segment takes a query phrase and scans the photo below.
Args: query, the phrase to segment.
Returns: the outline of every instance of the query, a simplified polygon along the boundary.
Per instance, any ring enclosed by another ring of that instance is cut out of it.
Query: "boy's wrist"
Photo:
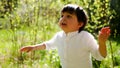
[[[36,46],[30,46],[32,47],[32,51],[36,50]]]
[[[34,46],[33,45],[33,50],[42,50],[46,48],[45,44],[38,44]]]
[[[99,44],[106,44],[106,40],[100,39],[98,39]]]
[[[99,45],[105,45],[106,43],[106,41],[99,41]]]

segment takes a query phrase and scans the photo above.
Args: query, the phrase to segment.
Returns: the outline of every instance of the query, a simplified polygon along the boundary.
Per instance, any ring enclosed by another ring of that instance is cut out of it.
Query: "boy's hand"
[[[99,33],[99,38],[98,36],[99,42],[103,41],[101,42],[106,42],[108,38],[110,35],[110,28],[109,27],[105,27],[101,29]]]
[[[35,46],[24,46],[26,47],[22,47],[20,50],[20,52],[28,52],[33,51],[34,47]]]

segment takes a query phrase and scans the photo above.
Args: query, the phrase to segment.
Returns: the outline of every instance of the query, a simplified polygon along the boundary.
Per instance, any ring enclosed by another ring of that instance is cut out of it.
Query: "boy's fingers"
[[[24,47],[20,49],[20,52],[29,52],[33,50],[33,47]]]
[[[20,52],[26,52],[27,50],[27,48],[22,48],[21,47]]]
[[[108,29],[107,33],[110,33],[110,29]]]
[[[110,27],[105,27],[101,29],[100,32],[103,34],[110,34]]]

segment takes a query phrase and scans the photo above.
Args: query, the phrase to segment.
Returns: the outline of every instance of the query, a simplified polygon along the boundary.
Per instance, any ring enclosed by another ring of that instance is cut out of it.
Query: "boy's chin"
[[[65,33],[67,33],[69,32],[61,28]]]

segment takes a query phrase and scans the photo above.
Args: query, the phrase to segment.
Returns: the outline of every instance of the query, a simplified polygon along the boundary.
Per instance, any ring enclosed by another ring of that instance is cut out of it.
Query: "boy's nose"
[[[59,23],[62,23],[66,20],[64,18],[60,18]]]
[[[64,22],[66,18],[64,16],[63,18],[62,16],[61,21]]]

